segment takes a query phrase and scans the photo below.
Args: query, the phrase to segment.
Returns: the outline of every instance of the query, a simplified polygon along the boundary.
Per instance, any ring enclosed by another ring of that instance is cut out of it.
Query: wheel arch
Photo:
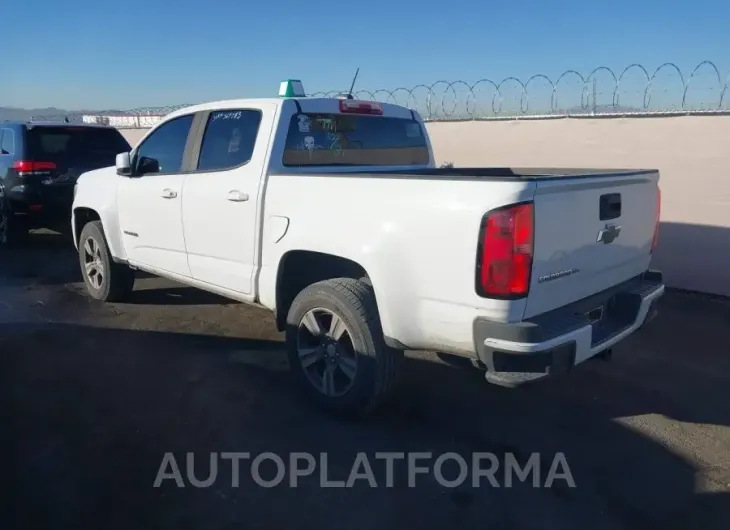
[[[74,243],[78,249],[80,235],[85,225],[93,221],[101,221],[101,218],[97,211],[91,208],[85,207],[78,207],[73,210],[73,233]]]
[[[74,207],[72,214],[72,221],[74,244],[78,248],[80,235],[83,228],[88,222],[95,221],[101,222],[106,241],[113,259],[117,262],[122,262],[126,261],[126,253],[123,246],[117,216],[109,214],[102,209],[95,208],[88,206],[82,204]]]
[[[359,262],[349,258],[329,253],[307,250],[288,250],[279,261],[276,276],[275,314],[277,329],[281,331],[285,330],[287,314],[295,297],[304,289],[311,284],[321,281],[336,278],[351,278],[359,280],[363,280],[372,285],[375,292],[376,302],[378,301],[377,287],[374,283],[367,269]]]

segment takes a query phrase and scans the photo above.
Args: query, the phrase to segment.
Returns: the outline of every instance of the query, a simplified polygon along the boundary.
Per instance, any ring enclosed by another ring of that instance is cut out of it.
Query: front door
[[[119,224],[128,258],[132,264],[138,263],[158,270],[186,277],[190,277],[182,224],[182,204],[185,175],[182,171],[185,151],[194,115],[185,115],[163,123],[154,131],[134,150],[132,158],[133,177],[119,177],[118,199]]]
[[[184,185],[183,222],[190,269],[193,278],[229,290],[245,294],[252,293],[252,278],[255,267],[256,220],[260,184],[267,154],[268,141],[274,122],[276,105],[260,103],[256,108],[218,110],[204,116],[204,132],[200,147],[200,153],[193,170],[187,177]]]

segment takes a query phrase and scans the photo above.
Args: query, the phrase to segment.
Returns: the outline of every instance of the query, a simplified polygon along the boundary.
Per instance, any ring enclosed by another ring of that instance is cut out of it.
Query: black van
[[[61,231],[69,231],[74,187],[77,179],[83,172],[114,165],[116,155],[132,148],[118,130],[112,127],[80,123],[36,122],[0,122],[0,247],[22,242],[30,229],[45,228]]]

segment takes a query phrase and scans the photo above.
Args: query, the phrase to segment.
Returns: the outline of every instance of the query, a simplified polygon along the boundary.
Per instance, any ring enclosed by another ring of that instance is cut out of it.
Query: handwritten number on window
[[[235,112],[221,112],[213,114],[212,121],[223,120],[236,120],[241,119],[242,115],[242,111],[237,111]]]

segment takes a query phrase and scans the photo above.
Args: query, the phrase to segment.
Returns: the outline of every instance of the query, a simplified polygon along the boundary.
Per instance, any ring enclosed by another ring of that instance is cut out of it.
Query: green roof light
[[[281,82],[279,92],[279,96],[284,97],[305,97],[305,94],[302,82],[300,80],[296,80],[290,79]]]

